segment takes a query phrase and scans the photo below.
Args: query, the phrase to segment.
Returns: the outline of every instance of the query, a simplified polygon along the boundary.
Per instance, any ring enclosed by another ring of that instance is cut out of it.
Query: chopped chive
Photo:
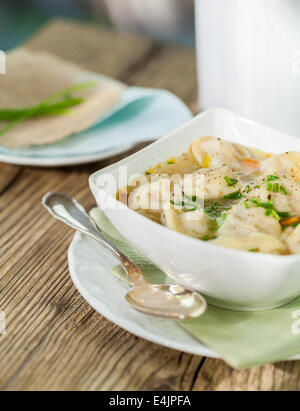
[[[246,185],[245,190],[246,193],[249,193],[249,190],[250,186],[248,185]]]
[[[227,183],[228,186],[235,186],[233,185],[237,184],[238,180],[236,179],[231,179],[227,176],[225,176],[224,179]]]
[[[252,188],[257,189],[258,188],[259,190],[260,186],[261,185],[256,185]]]
[[[289,213],[287,212],[277,212],[277,211],[274,206],[274,199],[271,198],[268,203],[259,202],[261,201],[258,199],[252,198],[248,199],[253,203],[255,207],[260,207],[265,209],[265,215],[268,216],[272,215],[277,221],[280,221],[281,219],[289,216]]]
[[[272,209],[271,213],[274,218],[279,221],[280,220],[280,216],[278,214],[275,209]]]
[[[273,204],[268,202],[269,203],[259,203],[259,207],[267,209],[271,209],[272,211],[273,207],[274,209]]]
[[[224,199],[228,200],[233,199],[239,199],[243,197],[243,195],[239,192],[241,191],[238,191],[234,192],[228,195],[224,196]]]
[[[259,206],[259,200],[254,198],[250,198],[249,200],[257,207]]]
[[[290,212],[281,212],[277,211],[277,214],[282,218],[288,218],[290,214],[288,213]]]
[[[272,183],[268,183],[267,186],[267,191],[272,191],[272,187],[273,187]]]
[[[218,227],[219,228],[222,226],[225,221],[227,217],[227,214],[224,213],[221,218],[221,221]]]
[[[244,203],[245,208],[248,209],[249,209],[249,206],[246,200]]]
[[[197,198],[196,196],[192,196],[192,201],[195,202],[196,202]]]
[[[219,227],[217,221],[215,220],[211,220],[212,229],[211,227],[210,230],[211,231],[217,231]]]
[[[287,192],[285,188],[284,189],[284,185],[283,187],[281,184],[280,189],[284,195],[287,195]]]
[[[221,229],[221,227],[225,221],[227,216],[227,214],[223,213],[225,214],[222,214],[220,223],[218,224],[219,223],[215,220],[211,220],[211,223],[213,226],[210,231],[217,231],[220,227]]]
[[[167,164],[171,165],[169,164],[174,164],[176,162],[174,161],[167,161]]]
[[[51,105],[58,103],[64,105],[69,103],[64,100],[69,100],[69,96],[74,92],[79,91],[90,87],[94,87],[98,84],[94,81],[87,82],[76,84],[62,90],[51,95],[44,99],[34,106],[25,108],[18,113],[17,116],[13,117],[9,123],[0,129],[0,136],[1,136],[16,126],[29,118],[38,116],[40,114],[44,115],[59,114],[67,114],[69,110],[59,110],[55,114],[55,110],[51,113],[52,110]],[[79,98],[79,100],[74,100],[70,105],[70,106],[82,103],[85,99]],[[63,102],[56,101],[59,99],[63,99]],[[48,110],[50,104],[50,108],[48,112]]]
[[[273,187],[273,191],[276,193],[278,193],[279,189],[278,191],[278,183],[274,183]]]
[[[274,175],[267,175],[266,180],[266,182],[277,180],[279,179],[279,177]]]
[[[214,239],[218,238],[216,237],[218,236],[210,236],[207,234],[205,235],[200,239],[203,241],[208,241]]]
[[[259,252],[259,248],[253,248],[248,250],[251,252]]]

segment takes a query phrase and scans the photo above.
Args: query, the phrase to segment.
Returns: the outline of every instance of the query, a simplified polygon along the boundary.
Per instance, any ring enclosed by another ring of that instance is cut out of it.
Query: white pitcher
[[[201,110],[211,107],[227,107],[255,120],[277,129],[300,137],[300,0],[196,0],[196,19],[197,53],[199,84],[199,101]]]

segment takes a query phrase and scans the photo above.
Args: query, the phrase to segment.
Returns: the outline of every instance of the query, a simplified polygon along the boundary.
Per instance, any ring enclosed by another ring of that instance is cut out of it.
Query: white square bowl
[[[115,199],[117,190],[125,186],[124,182],[118,183],[120,166],[127,167],[128,176],[143,172],[156,164],[187,151],[191,142],[200,137],[210,135],[235,143],[258,148],[271,153],[278,153],[291,150],[300,151],[300,140],[256,123],[226,109],[210,109],[200,114],[170,134],[142,150],[119,162],[98,171],[91,176],[89,181],[92,192],[100,208],[120,232],[145,255],[170,276],[180,283],[203,294],[209,302],[215,305],[236,310],[258,310],[269,309],[285,304],[300,295],[300,255],[291,255],[283,256],[249,252],[217,246],[176,232],[154,222],[122,204]]]

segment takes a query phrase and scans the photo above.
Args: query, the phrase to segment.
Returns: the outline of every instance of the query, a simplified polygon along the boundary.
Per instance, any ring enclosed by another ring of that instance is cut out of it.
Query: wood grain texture
[[[127,35],[119,36],[110,30],[90,24],[76,23],[65,20],[54,20],[43,29],[35,36],[26,43],[26,47],[38,51],[47,51],[81,65],[86,69],[117,78],[122,81],[126,81],[127,74],[150,55],[155,48],[155,44],[149,39],[141,38],[131,35]]]
[[[156,48],[153,52],[151,59],[142,65],[144,66],[139,71],[129,74],[127,82],[131,85],[160,88],[166,89],[177,95],[189,105],[194,107],[197,96],[196,67],[195,62],[195,54],[193,49],[177,46],[162,46]]]
[[[74,233],[69,228],[51,218],[41,206],[40,202],[43,195],[50,190],[62,191],[74,196],[88,209],[95,204],[88,187],[88,177],[94,171],[118,160],[121,156],[90,165],[50,169],[22,167],[0,164],[0,309],[5,312],[7,319],[7,333],[0,336],[0,390],[281,390],[300,390],[300,362],[288,362],[240,371],[233,370],[220,360],[207,359],[168,349],[134,336],[110,322],[93,310],[81,297],[70,280],[67,263],[67,249]],[[47,50],[79,63],[92,70],[105,73],[132,84],[166,88],[176,93],[197,112],[196,93],[196,71],[193,51],[175,46],[157,45],[147,39],[118,35],[105,29],[58,20],[53,22],[29,41],[28,46],[36,50]]]
[[[15,180],[17,176],[21,171],[21,167],[14,165],[2,163],[0,163],[0,194],[3,193],[6,188]]]

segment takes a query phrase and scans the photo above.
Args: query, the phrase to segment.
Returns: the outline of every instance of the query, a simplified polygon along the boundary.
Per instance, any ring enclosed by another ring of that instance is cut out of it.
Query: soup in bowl
[[[185,234],[203,241],[209,241],[213,244],[249,251],[283,255],[300,253],[300,153],[293,151],[276,154],[266,153],[257,149],[225,141],[215,137],[202,137],[191,143],[188,150],[177,157],[171,157],[166,161],[152,166],[145,173],[146,179],[137,178],[117,193],[117,198],[133,209],[154,221],[180,233]]]

